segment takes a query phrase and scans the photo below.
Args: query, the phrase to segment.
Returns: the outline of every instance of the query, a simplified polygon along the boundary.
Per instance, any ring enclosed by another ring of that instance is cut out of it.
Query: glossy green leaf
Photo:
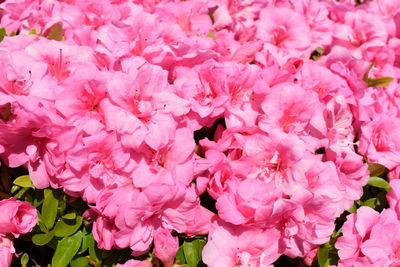
[[[93,263],[93,265],[97,265],[101,263],[100,258],[100,250],[97,248],[96,243],[93,237],[93,234],[91,233],[88,238],[89,238],[89,257],[90,259]]]
[[[183,244],[183,250],[186,262],[191,267],[196,267],[199,262],[200,262],[202,249],[204,247],[205,243],[203,245],[204,240],[196,239],[195,240],[189,241],[185,241]]]
[[[15,195],[21,188],[21,187],[14,185],[13,185],[10,191],[11,194]]]
[[[369,74],[371,70],[375,64],[375,62],[372,62],[369,66],[366,72],[364,73],[363,80],[364,81],[367,83],[369,78]]]
[[[21,258],[20,260],[21,264],[22,267],[26,267],[29,261],[29,255],[26,253],[24,253]]]
[[[45,233],[49,232],[49,231],[45,225],[42,220],[42,217],[41,212],[38,211],[37,213],[38,215],[38,221],[37,226],[39,226],[40,230]]]
[[[370,179],[368,181],[368,185],[379,188],[383,189],[387,191],[391,190],[391,187],[388,182],[384,179],[379,177],[373,176],[374,177],[370,177]]]
[[[369,78],[369,74],[371,70],[375,64],[375,62],[372,62],[365,73],[363,77],[363,79],[367,84],[368,87],[384,87],[390,84],[393,80],[393,78],[391,77],[383,77],[373,78]]]
[[[367,79],[367,83],[368,87],[384,87],[389,85],[393,80],[393,78],[391,77],[381,77],[377,78],[369,78]]]
[[[82,243],[80,248],[78,254],[82,254],[82,253],[86,252],[89,247],[89,243],[91,238],[91,233],[88,233],[88,232],[86,228],[87,227],[83,227],[83,232]]]
[[[0,28],[0,43],[2,41],[7,34],[6,35],[6,30],[3,26],[3,28]]]
[[[73,259],[70,264],[71,267],[84,267],[89,266],[88,260],[84,257],[80,257]]]
[[[324,53],[324,52],[323,48],[319,47],[317,49],[312,52],[311,57],[312,60],[316,60],[321,57]]]
[[[21,176],[15,179],[13,183],[15,185],[17,185],[21,187],[25,187],[28,188],[33,187],[33,185],[30,179],[29,175],[24,175],[22,176]]]
[[[45,225],[47,229],[51,229],[53,226],[57,215],[58,203],[59,202],[55,195],[53,190],[49,189],[44,189],[44,200],[43,205],[41,211],[42,216],[42,220]]]
[[[67,195],[65,194],[61,194],[61,195],[57,197],[59,201],[57,212],[58,215],[61,216],[64,214],[67,207]]]
[[[40,234],[36,234],[32,236],[32,242],[37,245],[40,246],[46,245],[47,244],[53,239],[54,235],[54,230],[51,231],[47,233]]]
[[[63,32],[62,24],[60,23],[56,23],[58,24],[53,25],[53,27],[51,28],[47,38],[50,40],[62,41],[64,37],[63,36],[64,33]]]
[[[62,218],[72,220],[70,219],[75,219],[77,216],[76,212],[74,211],[70,211],[72,212],[69,212],[63,215]]]
[[[328,244],[324,244],[319,247],[317,254],[318,263],[320,267],[328,267],[330,262],[329,259],[329,250],[330,248]]]
[[[347,210],[349,213],[355,213],[357,210],[357,205],[355,204],[353,204],[351,208]]]
[[[38,207],[43,204],[44,199],[43,190],[35,190],[33,196],[32,204],[37,208]]]
[[[177,251],[176,258],[177,264],[181,264],[180,265],[187,263],[186,262],[183,249],[183,245],[182,244],[179,248],[178,253]]]
[[[83,217],[79,216],[77,218],[72,220],[68,220],[62,219],[57,222],[54,228],[55,232],[55,236],[59,237],[63,237],[68,236],[73,234],[79,229],[82,224],[83,219],[81,218]]]
[[[51,262],[52,267],[66,267],[71,261],[77,253],[81,244],[82,240],[82,232],[80,231],[76,233],[73,236],[65,237],[61,240],[59,242],[56,249],[52,259],[52,264]]]
[[[362,205],[365,206],[372,207],[370,208],[375,209],[376,205],[376,198],[371,198],[369,199],[365,201],[364,201]]]
[[[26,194],[27,192],[30,188],[23,188],[17,192],[14,196],[15,198],[20,199],[24,196],[25,192]]]

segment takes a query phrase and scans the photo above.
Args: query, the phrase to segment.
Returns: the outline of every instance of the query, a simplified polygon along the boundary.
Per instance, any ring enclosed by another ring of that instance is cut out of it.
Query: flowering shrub
[[[400,0],[353,1],[305,0],[232,1],[180,0],[95,0],[46,1],[42,0],[7,0],[0,3],[0,145],[1,168],[0,237],[1,266],[9,266],[13,255],[20,257],[21,264],[65,266],[152,266],[287,266],[291,264],[329,266],[393,266],[400,263],[399,245],[400,145]],[[27,247],[51,256],[39,263]],[[14,249],[13,242],[21,233],[25,239]],[[22,167],[29,176],[19,176]]]

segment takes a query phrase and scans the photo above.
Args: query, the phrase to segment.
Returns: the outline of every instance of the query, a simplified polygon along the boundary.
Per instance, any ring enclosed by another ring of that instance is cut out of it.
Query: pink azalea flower
[[[4,235],[0,234],[0,266],[8,267],[11,266],[12,258],[16,251],[13,245],[13,237],[10,235]]]
[[[170,231],[169,231],[165,229],[158,229],[155,234],[154,239],[154,252],[157,258],[161,260],[166,267],[172,267],[175,259],[176,254],[179,248],[179,242],[178,237],[172,237]]]
[[[146,188],[142,192],[132,186],[128,186],[105,190],[101,193],[93,210],[98,214],[94,224],[94,237],[98,241],[101,248],[109,249],[113,247],[122,248],[130,247],[133,251],[133,255],[141,255],[149,250],[156,232],[158,228],[163,228],[176,231],[180,233],[193,234],[204,234],[208,232],[212,216],[212,212],[207,212],[199,205],[199,201],[197,196],[192,189],[177,185],[173,186],[160,184],[154,185],[150,188]]]
[[[116,131],[121,137],[122,144],[126,147],[137,148],[144,142],[152,148],[156,150],[161,148],[167,144],[174,134],[177,123],[174,116],[182,115],[187,112],[186,102],[174,94],[172,87],[167,83],[167,73],[158,67],[146,63],[137,69],[132,69],[128,70],[129,74],[119,73],[115,73],[112,78],[106,85],[109,97],[101,102],[100,107],[105,117],[105,122],[107,129]]]
[[[361,134],[360,139],[359,152],[367,157],[370,162],[378,163],[383,165],[389,169],[396,167],[400,164],[400,140],[395,136],[398,136],[400,132],[400,119],[389,117],[383,114],[382,116],[377,118],[361,127]]]
[[[357,210],[357,213],[349,215],[342,229],[344,235],[337,239],[335,246],[338,250],[340,259],[338,266],[391,266],[399,263],[398,251],[399,249],[396,232],[400,230],[400,223],[395,212],[390,209],[385,210],[380,214],[368,207],[362,207]]]
[[[267,93],[261,105],[263,113],[259,120],[259,127],[264,131],[268,133],[275,128],[281,128],[283,132],[301,134],[307,124],[313,117],[319,115],[316,111],[322,108],[321,104],[318,100],[317,96],[314,92],[306,91],[302,88],[294,84],[289,83],[285,84],[284,83],[271,88],[271,93]]]
[[[280,255],[278,252],[278,243],[275,241],[279,234],[275,229],[270,229],[264,230],[257,228],[250,228],[242,226],[234,226],[222,221],[216,221],[213,226],[210,232],[208,241],[202,252],[203,261],[209,266],[219,266],[223,267],[236,266],[243,266],[265,267],[272,266],[272,264]],[[253,236],[257,236],[256,240]]]
[[[0,223],[2,226],[0,230],[0,236],[10,233],[15,237],[19,237],[20,234],[24,234],[30,232],[36,224],[38,219],[36,210],[30,203],[22,201],[18,201],[13,199],[6,199],[0,201],[0,215],[1,213]]]
[[[303,16],[302,16],[291,9],[284,7],[268,7],[261,10],[260,15],[260,20],[256,21],[257,29],[256,37],[265,42],[264,47],[275,55],[282,51],[282,52],[290,54],[292,56],[298,56],[309,49],[311,43],[310,34],[310,29]],[[287,21],[286,17],[291,17],[291,19]]]
[[[129,260],[123,264],[117,264],[116,267],[150,267],[152,266],[150,261],[140,261],[132,259],[130,260]]]

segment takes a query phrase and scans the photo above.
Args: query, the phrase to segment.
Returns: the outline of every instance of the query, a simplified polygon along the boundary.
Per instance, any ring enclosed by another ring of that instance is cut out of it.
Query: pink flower
[[[156,66],[145,63],[141,66],[133,66],[127,70],[128,74],[118,72],[113,75],[106,85],[109,97],[102,101],[100,105],[100,109],[104,113],[107,129],[115,131],[121,136],[121,141],[124,146],[128,148],[137,148],[144,142],[152,148],[156,150],[161,148],[167,144],[174,134],[177,123],[174,116],[180,116],[184,114],[188,111],[186,102],[174,94],[172,86],[168,84],[167,76],[167,72]]]
[[[265,182],[259,179],[248,179],[241,181],[236,181],[231,178],[228,182],[229,189],[227,193],[223,194],[217,199],[216,206],[220,218],[227,222],[237,225],[251,224],[250,225],[259,223],[260,217],[262,218],[270,216],[272,212],[272,205],[281,195],[279,191],[274,188],[273,183]],[[262,192],[269,192],[267,195]]]
[[[366,258],[371,262],[371,266],[395,266],[400,264],[400,221],[396,221],[392,222],[388,222],[380,223],[374,226],[371,231],[369,238],[361,245],[361,251]]]
[[[307,91],[295,84],[289,83],[283,83],[271,88],[271,92],[266,95],[261,105],[263,113],[259,120],[259,127],[264,131],[268,133],[274,128],[281,128],[283,132],[300,134],[306,129],[304,129],[307,124],[313,117],[318,115],[317,110],[322,109],[322,106],[318,99],[317,94],[313,92]]]
[[[397,137],[400,133],[400,119],[389,117],[383,113],[382,116],[377,118],[361,127],[361,134],[360,139],[359,152],[367,157],[370,162],[378,163],[384,165],[386,168],[391,169],[400,165],[400,141]]]
[[[0,266],[3,267],[7,267],[11,266],[11,264],[12,258],[15,253],[15,250],[13,244],[13,237],[10,235],[6,235],[0,234]]]
[[[394,210],[397,214],[400,219],[400,179],[393,179],[392,181],[391,179],[390,186],[393,188],[387,193],[386,197],[388,201],[390,208]]]
[[[352,12],[346,12],[344,16],[344,24],[337,24],[334,30],[334,37],[335,39],[334,44],[343,46],[353,51],[353,55],[360,59],[361,53],[370,48],[377,47],[384,47],[387,40],[388,34],[386,26],[378,16],[360,10]]]
[[[176,68],[176,75],[177,77],[174,83],[177,87],[179,96],[189,101],[190,101],[190,107],[193,113],[193,116],[201,125],[208,126],[210,119],[220,116],[226,109],[227,100],[229,100],[228,89],[223,81],[226,79],[226,75],[223,65],[217,63],[213,61],[207,61],[201,65],[192,69],[188,68]]]
[[[174,237],[172,236],[170,231],[162,228],[161,228],[156,231],[154,238],[154,252],[157,258],[161,260],[163,263],[165,267],[172,267],[173,264],[175,259],[176,254],[179,248],[179,242],[178,237]]]
[[[0,201],[0,224],[1,226],[0,231],[0,235],[3,235],[9,233],[13,234],[15,237],[19,237],[20,234],[24,234],[30,232],[36,224],[38,219],[36,209],[32,205],[27,202],[19,201],[12,199],[6,199]]]
[[[256,21],[257,31],[256,37],[265,42],[265,48],[275,54],[279,51],[282,51],[291,55],[296,56],[300,55],[310,47],[311,41],[310,29],[303,16],[288,8],[284,7],[268,7],[261,10],[260,15],[260,20]],[[286,19],[288,17],[292,18],[290,20]]]
[[[90,203],[95,203],[100,192],[105,188],[109,186],[124,186],[132,183],[131,173],[136,165],[130,152],[123,148],[117,138],[115,133],[108,133],[104,131],[100,131],[93,135],[80,138],[76,145],[68,150],[65,154],[65,161],[62,171],[58,172],[54,180],[59,185],[63,187],[65,191],[74,196],[81,196]]]
[[[362,266],[361,263],[366,265],[363,266],[377,266],[375,264],[381,265],[377,261],[379,257],[385,257],[384,254],[377,254],[376,252],[365,254],[370,248],[369,244],[373,243],[379,246],[386,237],[383,233],[381,227],[388,224],[391,225],[400,225],[394,210],[386,210],[381,214],[368,207],[360,207],[356,213],[348,215],[345,223],[342,228],[343,235],[337,239],[335,246],[338,250],[339,258],[340,256],[339,266]],[[375,238],[377,232],[384,239],[381,241],[375,240],[371,242],[367,242],[371,237],[372,232],[374,229],[378,230],[374,235]],[[383,248],[391,249],[392,245],[388,247],[384,244]],[[367,244],[364,252],[364,244]]]
[[[200,206],[199,200],[193,188],[188,188],[181,185],[167,185],[159,183],[145,189],[139,190],[130,185],[113,189],[109,188],[105,190],[101,193],[93,210],[96,214],[96,219],[93,226],[95,239],[100,243],[100,247],[106,249],[131,247],[134,256],[140,255],[146,252],[150,249],[155,234],[158,229],[162,228],[188,234],[206,234],[209,230],[213,214]]]
[[[208,241],[202,252],[202,258],[204,263],[211,267],[249,266],[264,267],[272,266],[272,264],[280,255],[278,251],[279,244],[276,241],[279,235],[278,231],[271,229],[263,230],[259,228],[255,228],[240,226],[234,226],[219,220],[214,223],[209,235]]]
[[[280,231],[280,252],[291,257],[303,257],[308,253],[319,245],[325,243],[329,240],[334,228],[335,210],[328,204],[329,202],[321,197],[315,196],[309,192],[304,190],[299,190],[289,199],[282,198],[274,203],[272,212],[270,217],[265,218]]]
[[[116,267],[151,267],[152,265],[150,261],[141,261],[132,259],[130,260],[129,260],[123,264],[117,264]]]

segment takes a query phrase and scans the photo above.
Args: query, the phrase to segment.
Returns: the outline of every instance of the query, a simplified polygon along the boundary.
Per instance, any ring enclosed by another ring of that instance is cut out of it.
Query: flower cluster
[[[90,217],[94,219],[93,234],[102,249],[131,247],[134,257],[148,252],[154,243],[154,251],[166,266],[171,266],[178,246],[175,233],[191,236],[208,234],[208,242],[203,251],[203,262],[210,266],[269,266],[282,255],[312,260],[319,245],[329,241],[337,217],[361,197],[369,176],[367,161],[383,165],[389,169],[391,178],[400,178],[400,98],[398,80],[400,76],[400,0],[375,0],[358,6],[352,1],[307,0],[185,1],[163,0],[79,0],[57,1],[35,0],[7,0],[0,4],[0,26],[18,35],[4,38],[0,45],[0,158],[10,167],[25,166],[28,170],[34,186],[60,188],[69,195],[82,198],[91,204]],[[201,195],[215,200],[215,208],[199,200]],[[347,224],[360,219],[354,215]]]
[[[30,204],[26,202],[19,201],[12,199],[8,199],[0,201],[0,247],[0,266],[5,267],[10,266],[13,254],[16,252],[13,245],[13,238],[18,237],[22,234],[30,232],[36,224],[38,219],[36,209]]]
[[[400,229],[400,180],[396,179],[391,182],[392,189],[387,195],[387,199],[391,207],[380,213],[368,207],[362,207],[354,214],[349,215],[343,227],[343,236],[339,237],[335,245],[338,250],[340,258],[338,267],[357,266],[397,266],[400,262],[400,241],[399,237]]]

